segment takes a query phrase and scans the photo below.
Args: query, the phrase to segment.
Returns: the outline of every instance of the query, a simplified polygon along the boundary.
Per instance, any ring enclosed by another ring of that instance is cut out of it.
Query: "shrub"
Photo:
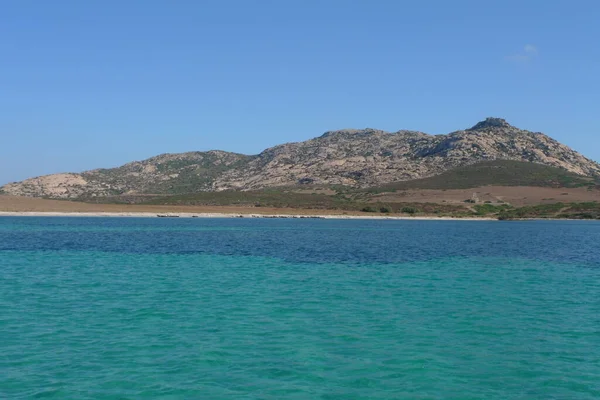
[[[401,210],[402,213],[413,214],[414,214],[419,211],[416,208],[412,207],[403,207]]]
[[[390,213],[392,212],[391,208],[384,206],[385,207],[381,207],[380,210],[381,213]]]
[[[378,211],[374,208],[370,206],[369,206],[362,208],[361,211],[364,212],[376,212]]]
[[[484,215],[492,213],[497,213],[505,211],[511,208],[510,206],[506,205],[481,204],[474,206],[475,211],[476,215]]]
[[[584,212],[586,213],[580,213],[576,214],[573,216],[574,218],[587,219],[596,219],[596,215],[593,215],[595,214],[588,212]]]
[[[508,213],[503,212],[498,215],[498,220],[503,221],[512,219]]]

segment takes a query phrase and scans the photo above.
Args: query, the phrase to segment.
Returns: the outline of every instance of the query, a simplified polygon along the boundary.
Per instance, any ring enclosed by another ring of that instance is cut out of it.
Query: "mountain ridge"
[[[102,168],[76,173],[55,174],[32,178],[0,187],[0,192],[13,195],[71,199],[136,194],[167,194],[230,190],[254,190],[263,188],[302,185],[339,185],[362,188],[435,176],[454,168],[492,160],[526,161],[560,168],[584,176],[600,176],[600,165],[545,134],[516,128],[503,119],[490,117],[466,129],[440,135],[434,135],[412,130],[389,132],[371,128],[328,131],[317,137],[302,142],[286,143],[270,147],[255,155],[247,155],[219,150],[166,153],[143,160],[130,162],[119,167],[107,169]]]

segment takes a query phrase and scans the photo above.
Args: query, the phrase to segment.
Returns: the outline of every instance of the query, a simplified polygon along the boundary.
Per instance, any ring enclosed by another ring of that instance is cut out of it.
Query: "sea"
[[[190,218],[2,217],[0,221],[0,399],[462,399],[600,399],[600,222],[588,221],[464,221]]]

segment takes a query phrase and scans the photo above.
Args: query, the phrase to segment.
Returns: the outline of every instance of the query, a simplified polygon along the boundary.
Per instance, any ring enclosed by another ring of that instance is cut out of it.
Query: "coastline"
[[[410,220],[433,221],[497,221],[497,218],[475,217],[463,217],[463,218],[440,216],[405,216],[385,215],[381,216],[373,215],[316,214],[265,214],[249,213],[201,212],[197,213],[181,212],[158,213],[148,212],[51,212],[37,211],[33,212],[25,211],[0,211],[0,217],[118,217],[141,218],[233,218],[285,219],[331,219],[354,220]]]

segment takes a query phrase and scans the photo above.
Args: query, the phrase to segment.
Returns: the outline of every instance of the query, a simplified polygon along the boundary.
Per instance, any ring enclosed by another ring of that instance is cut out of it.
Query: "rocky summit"
[[[245,155],[221,151],[192,152],[177,154],[164,154],[141,161],[132,162],[117,168],[92,170],[80,173],[65,173],[43,176],[5,185],[0,190],[4,194],[26,196],[77,199],[122,195],[178,194],[208,191],[243,190],[302,185],[342,185],[354,187],[367,187],[434,176],[455,168],[491,160],[506,160],[525,161],[557,167],[580,175],[596,177],[600,176],[600,165],[546,135],[517,128],[500,118],[487,118],[470,128],[443,135],[431,135],[416,131],[387,132],[374,129],[349,129],[327,132],[319,137],[303,142],[282,144],[265,150],[257,155]]]

